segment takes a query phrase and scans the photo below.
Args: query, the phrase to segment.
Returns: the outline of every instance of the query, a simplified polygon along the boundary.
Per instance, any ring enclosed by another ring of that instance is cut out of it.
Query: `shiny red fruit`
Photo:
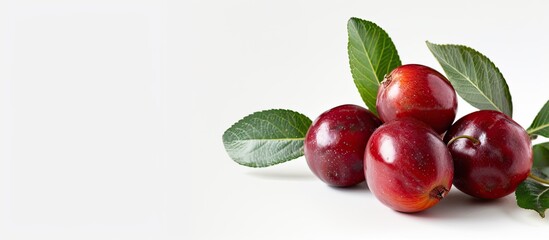
[[[430,208],[439,202],[450,190],[453,177],[453,165],[450,153],[436,132],[423,123],[413,119],[400,119],[385,124],[380,127],[372,134],[366,148],[365,157],[365,171],[368,187],[378,200],[394,210],[404,212],[417,212]]]
[[[304,144],[304,153],[309,167],[316,176],[329,185],[341,187],[355,185],[365,180],[363,168],[364,149],[369,138],[376,128],[380,126],[381,122],[376,116],[366,109],[362,107],[354,105],[342,105],[322,113],[313,123],[307,132]]]
[[[451,142],[448,146],[453,158],[455,171],[454,186],[463,192],[475,197],[486,199],[500,198],[513,192],[521,182],[527,178],[532,165],[532,150],[531,141],[526,131],[509,117],[501,112],[486,110],[482,110],[467,115],[457,121],[448,131],[444,139],[446,143],[459,136],[468,136],[472,138],[460,138]]]
[[[441,74],[435,70],[426,66],[413,64],[399,66],[390,72],[385,78],[381,84],[378,92],[376,106],[378,112],[381,119],[385,122],[391,121],[397,119],[409,117],[422,121],[434,129],[437,133],[442,134],[449,128],[455,119],[457,108],[457,97],[454,89],[448,80]]]

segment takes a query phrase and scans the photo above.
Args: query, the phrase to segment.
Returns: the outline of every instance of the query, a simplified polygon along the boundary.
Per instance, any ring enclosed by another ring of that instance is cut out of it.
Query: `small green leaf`
[[[274,109],[254,113],[245,117],[226,130],[223,136],[223,141],[226,151],[233,160],[239,164],[251,167],[266,167],[288,161],[299,157],[303,155],[303,148],[305,135],[312,122],[309,118],[302,114],[290,110]]]
[[[544,168],[549,167],[549,142],[544,142],[546,143],[537,144],[533,146],[533,167],[540,168]]]
[[[348,22],[348,52],[351,71],[355,84],[363,100],[371,112],[377,115],[376,102],[377,94],[379,86],[385,75],[401,64],[396,48],[392,41],[386,32],[374,23],[357,18],[351,18]]]
[[[547,101],[535,118],[531,125],[527,130],[528,134],[533,135],[541,135],[549,138],[549,101]]]
[[[466,101],[476,108],[494,110],[502,112],[512,118],[512,101],[508,86],[503,76],[493,62],[490,61],[486,56],[471,48],[459,45],[440,45],[427,42],[428,47],[437,60],[441,65],[450,81],[459,95]]]
[[[549,206],[549,186],[544,185],[536,181],[531,179],[527,179],[518,186],[515,192],[515,194],[518,206],[522,208],[534,210],[543,218],[545,217],[545,211]]]

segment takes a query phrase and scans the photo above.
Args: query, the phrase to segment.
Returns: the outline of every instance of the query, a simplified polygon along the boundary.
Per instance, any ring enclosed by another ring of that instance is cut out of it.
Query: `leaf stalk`
[[[473,142],[474,145],[476,145],[480,143],[481,142],[477,139],[471,136],[465,135],[459,135],[461,136],[457,136],[448,141],[447,146],[449,146],[457,140],[463,138],[469,139],[469,140]]]
[[[531,172],[530,171],[529,176],[530,178],[540,183],[547,185],[549,185],[549,180],[544,179],[539,177],[535,175]]]

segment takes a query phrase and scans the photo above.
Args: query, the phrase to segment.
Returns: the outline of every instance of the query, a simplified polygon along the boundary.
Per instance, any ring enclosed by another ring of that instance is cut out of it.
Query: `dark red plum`
[[[410,64],[398,67],[390,72],[381,83],[377,96],[376,107],[380,117],[385,122],[391,121],[397,119],[410,117],[422,121],[434,129],[437,133],[442,134],[450,127],[455,118],[457,110],[457,97],[454,89],[446,77],[435,70],[426,66],[415,64]]]
[[[365,151],[365,171],[368,187],[378,200],[387,206],[397,211],[404,212],[417,212],[425,210],[437,204],[450,190],[453,177],[453,165],[451,156],[444,143],[437,133],[424,123],[414,119],[400,119],[386,123],[377,129],[370,138]]]
[[[363,165],[364,150],[367,142],[370,136],[382,123],[377,117],[368,110],[362,107],[354,105],[342,105],[331,109],[321,114],[313,123],[307,132],[304,144],[304,153],[309,167],[314,174],[320,179],[329,185],[341,187],[351,186],[359,183],[365,180]]]
[[[526,131],[508,116],[500,112],[488,110],[481,110],[467,115],[460,119],[449,129],[444,138],[453,157],[455,173],[454,186],[465,193],[478,198],[487,199],[494,199],[503,197],[513,192],[521,182],[527,178],[532,166],[532,150],[531,141]]]

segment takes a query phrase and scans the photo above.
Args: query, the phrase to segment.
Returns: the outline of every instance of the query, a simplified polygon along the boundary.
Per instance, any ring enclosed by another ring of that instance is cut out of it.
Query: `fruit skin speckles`
[[[487,199],[494,199],[503,197],[513,192],[521,182],[527,178],[532,166],[532,150],[531,141],[526,131],[509,117],[501,112],[489,110],[481,110],[467,115],[458,120],[448,131],[443,139],[448,144],[452,138],[465,135],[477,140],[478,142],[465,138],[455,139],[448,147],[453,157],[455,171],[454,186],[465,193],[478,198]]]
[[[304,145],[304,152],[307,163],[312,172],[320,179],[327,184],[332,186],[343,187],[355,185],[365,180],[363,165],[364,150],[367,142],[370,136],[382,123],[375,115],[368,110],[362,107],[348,104],[339,106],[331,109],[321,114],[313,123],[306,135]]]
[[[422,121],[434,129],[437,133],[441,134],[445,132],[453,122],[455,118],[457,110],[457,98],[456,93],[450,82],[441,74],[437,71],[429,67],[416,64],[408,64],[396,68],[389,73],[381,84],[377,96],[376,107],[380,117],[385,123],[397,119],[410,117]]]
[[[365,151],[365,171],[368,187],[380,202],[399,212],[417,212],[425,210],[437,204],[450,190],[453,178],[453,165],[450,153],[436,132],[422,122],[409,118],[396,120],[385,124],[378,128],[371,136]]]

